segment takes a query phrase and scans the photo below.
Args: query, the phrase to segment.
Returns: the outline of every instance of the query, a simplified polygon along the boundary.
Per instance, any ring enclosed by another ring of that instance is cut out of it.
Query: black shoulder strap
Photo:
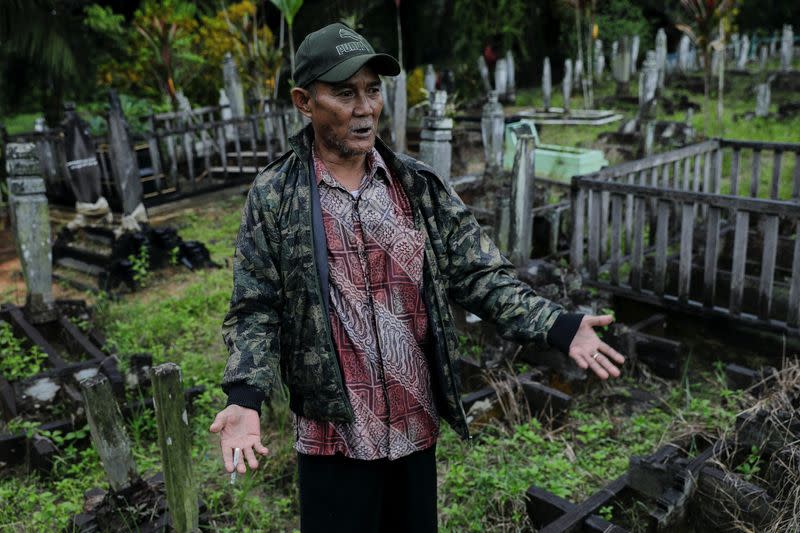
[[[329,316],[330,306],[329,281],[329,268],[327,256],[327,244],[324,230],[319,191],[312,157],[309,164],[309,176],[311,184],[312,228],[312,232],[315,258],[321,287],[325,311],[325,317]]]

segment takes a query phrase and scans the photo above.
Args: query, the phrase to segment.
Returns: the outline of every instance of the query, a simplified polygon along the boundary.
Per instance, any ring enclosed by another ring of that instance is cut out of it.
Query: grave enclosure
[[[501,103],[515,101],[513,56],[497,61],[494,86],[484,75],[488,97],[480,119],[446,116],[447,93],[436,90],[435,72],[425,73],[432,101],[420,133],[419,156],[457,189],[525,281],[569,309],[593,314],[612,304],[611,295],[652,304],[664,311],[716,317],[798,338],[800,328],[800,144],[714,139],[654,155],[652,106],[666,80],[698,69],[697,53],[685,38],[671,64],[667,62],[666,37],[659,31],[655,50],[642,55],[638,116],[619,133],[636,135],[636,150],[646,157],[593,172],[579,166],[586,161],[598,168],[608,164],[581,152],[539,144],[527,122],[552,125],[605,124],[623,118],[613,110],[580,110],[571,94],[584,72],[583,62],[571,62],[561,86],[567,104],[562,109],[550,107],[548,87],[544,107],[506,117]],[[84,140],[82,156],[73,153],[82,126],[75,120],[68,129],[6,137],[7,146],[35,143],[40,162],[14,163],[13,177],[43,175],[46,185],[19,184],[17,196],[37,196],[30,209],[40,208],[45,190],[51,199],[86,204],[86,221],[58,236],[51,250],[55,266],[76,266],[91,278],[72,282],[105,288],[136,282],[116,265],[148,245],[152,265],[167,265],[174,250],[189,269],[211,262],[201,245],[184,244],[176,232],[147,226],[145,208],[230,187],[245,188],[260,168],[286,150],[287,134],[299,125],[296,114],[268,102],[259,112],[247,114],[229,62],[220,107],[191,108],[183,99],[181,111],[150,116],[147,132],[127,140],[127,129],[112,96],[108,136]],[[190,469],[167,444],[166,426],[180,426],[181,410],[157,412],[165,475],[141,480],[129,450],[109,450],[103,436],[105,423],[124,436],[123,416],[143,406],[126,403],[126,381],[141,385],[150,380],[151,357],[138,355],[128,377],[120,375],[114,354],[105,352],[101,335],[75,327],[89,316],[79,303],[53,301],[46,291],[37,289],[38,269],[28,267],[29,301],[25,308],[7,305],[0,308],[0,322],[10,323],[15,335],[47,354],[47,370],[17,383],[0,378],[0,399],[6,420],[26,413],[44,430],[74,430],[87,417],[112,490],[87,493],[86,512],[73,518],[76,530],[92,531],[112,524],[115,505],[150,505],[156,512],[142,527],[158,530],[179,519],[186,529],[205,524]],[[766,489],[725,474],[711,463],[724,455],[733,470],[755,444],[780,478],[780,461],[796,457],[797,425],[792,419],[778,420],[789,428],[783,441],[775,436],[771,415],[759,412],[739,420],[736,440],[711,441],[698,437],[663,447],[649,457],[632,457],[629,471],[583,502],[571,502],[533,486],[525,494],[530,521],[542,531],[625,531],[599,515],[600,507],[649,501],[648,524],[655,528],[680,522],[687,512],[707,511],[712,497],[722,494],[742,503],[746,520],[755,527],[770,518],[772,500]],[[501,387],[487,379],[488,372],[513,351],[489,326],[462,314],[460,328],[480,334],[496,351],[480,362],[466,356],[458,363],[465,409],[475,418],[496,416],[488,405],[503,389],[522,401],[531,414],[557,426],[568,419],[574,393],[563,388],[564,376],[577,382],[575,367],[562,355],[522,349],[518,357],[533,368],[520,376],[505,376]],[[667,318],[659,312],[631,325],[618,324],[609,333],[610,343],[663,379],[678,380],[686,364],[686,346],[652,331]],[[452,176],[454,124],[479,121],[486,169],[483,175]],[[19,432],[0,436],[0,461],[28,462],[29,468],[46,471],[56,449],[51,441]],[[639,42],[637,38],[614,44],[610,67],[620,93],[626,95],[637,68]],[[400,78],[391,101],[394,144],[406,146],[404,77]],[[574,155],[574,166],[559,179],[541,177],[546,154],[561,151]],[[769,372],[728,365],[725,371],[733,388],[751,387]],[[64,421],[46,407],[55,397],[79,415]],[[171,394],[181,397],[179,369],[162,367]],[[750,62],[750,45],[726,52],[736,58],[735,69]],[[37,266],[48,264],[49,242],[38,250]],[[605,66],[602,43],[594,72],[601,77]],[[769,98],[769,83],[758,93],[762,109]],[[122,215],[118,225],[107,219],[111,207]],[[98,413],[81,406],[94,403],[110,407]],[[559,259],[569,260],[572,271],[552,264]],[[166,392],[153,388],[157,406]],[[592,296],[587,287],[603,289],[601,296]],[[78,170],[92,178],[75,182]],[[557,203],[548,202],[552,190],[560,195]],[[117,232],[127,224],[140,231]],[[166,509],[182,511],[168,519]],[[548,59],[545,72],[551,86]]]

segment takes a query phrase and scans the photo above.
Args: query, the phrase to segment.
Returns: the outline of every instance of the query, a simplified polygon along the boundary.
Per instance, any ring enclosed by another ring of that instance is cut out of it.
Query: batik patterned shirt
[[[425,239],[424,233],[415,229],[411,207],[399,182],[393,178],[380,154],[374,148],[366,157],[366,172],[357,191],[348,191],[335,179],[315,152],[313,162],[318,183],[330,272],[330,319],[334,345],[337,351],[347,395],[356,417],[352,423],[318,421],[300,416],[295,416],[296,451],[313,455],[331,455],[339,453],[351,458],[366,460],[385,458],[396,459],[432,446],[438,436],[439,418],[433,399],[429,367],[424,350],[428,323],[425,305],[421,294]]]

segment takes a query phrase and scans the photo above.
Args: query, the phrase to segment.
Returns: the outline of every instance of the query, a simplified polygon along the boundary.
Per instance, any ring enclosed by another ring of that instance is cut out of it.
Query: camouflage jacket
[[[322,420],[351,422],[354,414],[346,396],[337,354],[334,350],[327,307],[319,272],[327,272],[327,265],[319,265],[319,243],[314,234],[325,230],[312,224],[312,192],[310,154],[313,134],[310,125],[290,140],[290,150],[259,173],[249,191],[236,244],[232,298],[223,326],[223,336],[230,354],[221,385],[232,403],[258,409],[280,375],[290,394],[290,408],[299,415]],[[405,155],[395,154],[379,138],[375,145],[392,172],[400,181],[413,208],[416,227],[426,233],[423,293],[429,318],[429,354],[434,393],[440,414],[463,438],[469,436],[453,367],[458,341],[447,297],[473,313],[496,324],[502,337],[523,343],[549,343],[566,352],[581,318],[563,311],[559,306],[535,294],[529,286],[518,280],[513,267],[500,253],[450,186],[444,183],[429,166]]]

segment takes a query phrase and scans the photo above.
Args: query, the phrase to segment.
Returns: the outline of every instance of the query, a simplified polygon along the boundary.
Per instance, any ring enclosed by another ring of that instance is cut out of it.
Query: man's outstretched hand
[[[209,429],[212,433],[220,433],[220,442],[223,460],[226,471],[230,473],[234,471],[233,462],[234,450],[239,447],[242,451],[242,458],[237,465],[236,469],[239,474],[245,474],[247,468],[245,462],[251,469],[255,469],[259,466],[255,454],[266,455],[270,452],[260,441],[260,421],[258,411],[232,404],[219,412]]]
[[[609,315],[594,316],[585,314],[569,348],[569,355],[581,369],[590,368],[600,379],[605,380],[610,376],[615,377],[620,376],[619,366],[625,362],[625,357],[600,339],[593,328],[607,326],[613,322],[613,316]]]

